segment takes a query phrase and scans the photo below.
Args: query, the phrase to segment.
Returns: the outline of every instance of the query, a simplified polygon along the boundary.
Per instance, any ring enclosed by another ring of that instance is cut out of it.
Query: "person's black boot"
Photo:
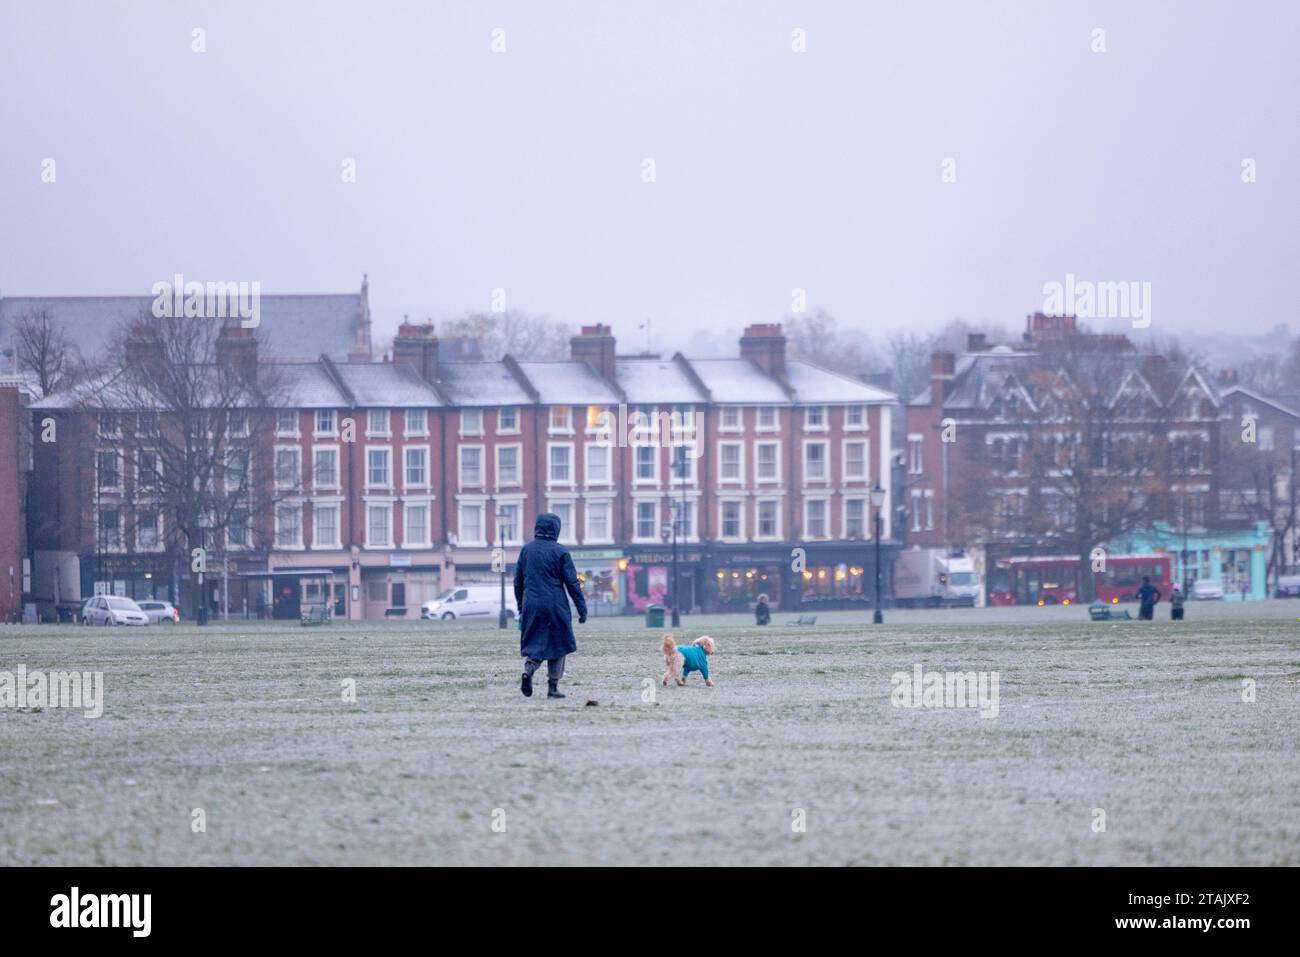
[[[532,681],[532,676],[526,671],[522,673],[521,686],[521,691],[524,696],[531,697],[533,692]]]
[[[548,698],[553,699],[562,699],[568,697],[560,691],[558,691],[557,682],[552,681],[548,683]]]

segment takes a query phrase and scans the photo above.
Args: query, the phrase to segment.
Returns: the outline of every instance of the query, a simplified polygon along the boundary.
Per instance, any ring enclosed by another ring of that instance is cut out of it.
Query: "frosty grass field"
[[[888,612],[885,626],[867,625],[868,613],[823,613],[813,627],[797,627],[780,611],[766,630],[739,616],[688,617],[681,634],[715,636],[714,687],[656,688],[656,702],[643,701],[643,680],[660,676],[659,634],[631,618],[597,619],[580,628],[560,702],[520,696],[517,632],[486,623],[340,623],[327,627],[238,623],[134,629],[0,627],[0,670],[103,670],[105,714],[89,720],[80,711],[0,709],[0,864],[1084,864],[1297,865],[1300,850],[1300,601],[1188,605],[1188,621],[1176,626],[1162,603],[1157,622],[1090,623],[1083,608]],[[892,707],[891,676],[919,664],[928,670],[1000,672],[1000,710],[995,720],[968,710]],[[356,680],[356,703],[343,701],[343,680]],[[202,809],[207,831],[192,830],[194,809]],[[1242,700],[1246,678],[1256,681],[1254,702]],[[1105,810],[1105,832],[1094,832],[1095,809]]]

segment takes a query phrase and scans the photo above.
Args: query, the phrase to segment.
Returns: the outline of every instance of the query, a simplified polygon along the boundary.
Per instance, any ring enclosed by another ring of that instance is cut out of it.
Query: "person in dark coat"
[[[761,626],[767,626],[770,622],[770,608],[768,604],[768,596],[765,594],[759,594],[755,608],[756,625]]]
[[[525,696],[532,696],[532,676],[544,660],[548,666],[548,698],[565,698],[558,690],[558,683],[564,673],[565,657],[576,650],[569,600],[577,607],[579,624],[586,622],[587,608],[572,559],[567,549],[557,541],[562,526],[559,517],[551,513],[541,513],[536,519],[533,540],[521,549],[515,568],[514,588],[521,629],[521,654],[525,660],[520,689]]]
[[[1137,597],[1140,603],[1139,616],[1140,620],[1152,620],[1155,603],[1159,602],[1160,594],[1158,589],[1151,584],[1150,576],[1143,576],[1143,583],[1138,590]]]

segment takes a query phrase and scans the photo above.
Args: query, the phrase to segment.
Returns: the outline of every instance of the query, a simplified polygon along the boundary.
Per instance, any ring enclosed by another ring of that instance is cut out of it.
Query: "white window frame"
[[[318,408],[314,410],[313,419],[313,437],[333,437],[338,435],[339,418],[336,410],[331,408]],[[331,418],[332,424],[330,428],[324,429],[320,428],[322,414],[328,414]]]
[[[641,543],[659,543],[660,529],[663,523],[663,511],[661,498],[640,498],[633,501],[633,522],[632,535],[633,541]],[[653,528],[650,535],[644,536],[640,534],[640,512],[643,506],[651,506],[654,510]]]
[[[719,407],[719,431],[731,434],[744,434],[744,424],[743,407],[735,405],[724,405]],[[727,423],[728,416],[735,414],[735,422]]]
[[[311,474],[313,490],[323,490],[332,491],[340,489],[342,482],[340,446],[332,444],[325,444],[321,445],[314,445],[312,449],[312,465]],[[334,457],[334,481],[330,483],[321,483],[318,478],[318,469],[316,456],[323,452],[332,453]]]
[[[657,487],[659,483],[659,477],[662,470],[662,447],[656,444],[644,443],[633,444],[632,462],[633,486],[650,486]],[[652,450],[652,459],[654,466],[654,475],[649,478],[640,478],[638,457],[642,448],[648,448]]]
[[[430,465],[432,458],[430,446],[421,445],[405,445],[402,449],[402,489],[426,490],[431,487],[432,478]],[[422,453],[424,462],[423,466],[424,478],[422,482],[410,483],[409,478],[409,465],[407,457],[412,452]]]
[[[432,537],[433,499],[426,497],[403,499],[402,548],[431,548]],[[410,525],[409,516],[412,508],[424,510],[424,536],[419,538],[411,538],[410,533]]]
[[[548,408],[547,416],[548,434],[553,435],[574,435],[573,420],[573,407],[569,405],[553,405]],[[556,425],[556,414],[562,410],[567,414],[561,420],[561,424]]]
[[[324,501],[316,501],[312,503],[313,515],[313,549],[341,549],[341,536],[342,500],[331,499]],[[323,511],[331,509],[334,513],[334,534],[332,540],[326,541],[321,539],[319,516]]]
[[[588,442],[583,446],[584,472],[584,479],[586,486],[610,486],[613,482],[613,447],[610,443],[596,442]],[[604,456],[605,462],[605,478],[594,478],[591,469],[593,449],[599,450]]]
[[[484,500],[458,501],[456,516],[458,543],[461,547],[470,546],[482,547],[486,546],[486,519],[488,503]],[[479,538],[466,538],[464,517],[466,509],[477,510],[478,514]]]
[[[457,489],[482,489],[487,487],[485,471],[486,448],[483,444],[457,445]],[[479,478],[477,482],[469,483],[465,482],[464,461],[464,453],[468,450],[476,450],[479,454]]]
[[[615,502],[613,498],[587,498],[584,502],[584,544],[612,544],[614,540],[613,534],[614,526]],[[591,534],[592,524],[591,516],[593,507],[599,507],[605,509],[606,534],[602,536],[595,536]]]
[[[522,484],[523,460],[523,447],[521,443],[509,443],[494,445],[494,480],[496,488],[519,488]],[[501,453],[506,450],[513,450],[515,454],[515,478],[509,482],[502,478]]]
[[[783,534],[783,499],[775,497],[761,497],[755,499],[754,513],[755,519],[753,541],[781,541]],[[765,504],[772,505],[775,515],[775,532],[771,535],[763,535],[761,531],[762,527],[762,509]]]
[[[300,445],[275,445],[273,453],[272,469],[274,488],[279,489],[296,489],[301,487],[302,479],[302,450]],[[287,482],[282,480],[279,460],[282,453],[290,453],[294,455],[297,462],[292,481]]]
[[[772,484],[778,486],[781,482],[781,470],[782,444],[778,439],[754,442],[754,479],[755,485]],[[774,467],[774,475],[769,478],[762,477],[760,468],[759,449],[767,447],[775,448]]]
[[[274,550],[279,551],[303,550],[303,505],[301,501],[295,500],[285,500],[275,504],[273,511],[273,534]],[[296,530],[296,538],[291,544],[283,544],[281,540],[281,519],[282,511],[292,510],[296,510],[297,515]]]
[[[393,500],[367,499],[364,503],[365,548],[369,550],[389,550],[395,547],[395,541],[393,521]],[[382,543],[373,541],[372,536],[372,511],[387,512],[387,541]]]
[[[908,433],[907,438],[907,466],[909,475],[919,475],[924,474],[924,435],[917,433]]]
[[[833,538],[833,529],[832,512],[829,499],[821,496],[805,497],[803,504],[803,539],[807,541],[825,541]],[[810,506],[817,504],[822,505],[823,531],[820,535],[814,535],[810,526]]]
[[[851,404],[844,407],[843,420],[844,423],[843,428],[845,432],[865,432],[869,431],[868,418],[868,406],[864,404]],[[853,411],[857,411],[861,413],[861,422],[857,424],[851,423],[850,416]]]
[[[855,438],[842,439],[841,448],[841,474],[843,482],[864,482],[869,481],[870,471],[870,441],[867,437]],[[849,474],[849,463],[848,448],[854,444],[862,446],[862,474]]]
[[[392,446],[386,445],[366,445],[364,461],[364,483],[363,487],[367,490],[384,490],[391,491],[394,487],[394,475]],[[371,466],[370,457],[372,452],[384,452],[387,456],[387,482],[382,484],[371,482]]]
[[[821,485],[829,483],[832,477],[833,465],[830,459],[830,443],[823,439],[805,439],[803,443],[803,460],[801,470],[801,480],[805,486],[813,484]],[[814,477],[809,474],[809,449],[815,446],[820,446],[824,449],[823,474],[819,477]]]
[[[745,443],[741,441],[729,440],[722,440],[717,443],[717,479],[719,486],[732,485],[744,485],[746,480],[745,455]],[[724,473],[725,458],[724,454],[726,449],[735,449],[737,455],[736,459],[737,475],[729,478]]]
[[[718,499],[718,537],[720,541],[729,542],[743,542],[747,540],[747,531],[746,502],[744,498],[728,497]],[[731,536],[726,534],[726,508],[729,504],[736,506],[739,512],[738,531],[737,535]]]
[[[823,404],[814,404],[803,407],[803,414],[804,432],[815,433],[821,433],[829,430],[829,412],[827,406]],[[811,420],[814,410],[820,411],[821,424],[813,424]]]
[[[521,410],[516,406],[508,406],[497,409],[497,426],[496,433],[499,435],[516,435],[520,434],[521,428]],[[514,413],[514,427],[507,427],[503,426],[502,421],[504,414],[509,411]]]
[[[409,407],[404,410],[403,431],[405,437],[425,437],[430,436],[428,408]],[[420,413],[423,417],[423,426],[419,428],[411,428],[412,413]]]
[[[485,435],[483,408],[461,408],[458,414],[458,435],[464,437],[479,437]],[[472,414],[477,417],[477,423],[475,427],[471,427],[466,421],[466,416]]]
[[[574,442],[548,442],[546,449],[546,486],[550,488],[554,487],[571,488],[576,486],[576,447]],[[556,479],[553,472],[554,463],[552,457],[556,449],[563,449],[567,451],[567,463],[568,479]]]
[[[391,411],[386,408],[371,408],[366,410],[366,437],[373,437],[390,438],[392,434],[391,429]],[[375,417],[382,415],[382,429],[375,429]]]

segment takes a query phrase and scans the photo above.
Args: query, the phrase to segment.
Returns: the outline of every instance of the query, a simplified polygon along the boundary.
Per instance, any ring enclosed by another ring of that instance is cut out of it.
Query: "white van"
[[[468,584],[447,590],[436,598],[423,604],[421,608],[421,618],[428,620],[440,619],[453,620],[460,618],[495,618],[499,615],[501,603],[501,590],[499,584]],[[513,620],[517,612],[512,584],[507,583],[505,594],[505,605],[508,617]]]

